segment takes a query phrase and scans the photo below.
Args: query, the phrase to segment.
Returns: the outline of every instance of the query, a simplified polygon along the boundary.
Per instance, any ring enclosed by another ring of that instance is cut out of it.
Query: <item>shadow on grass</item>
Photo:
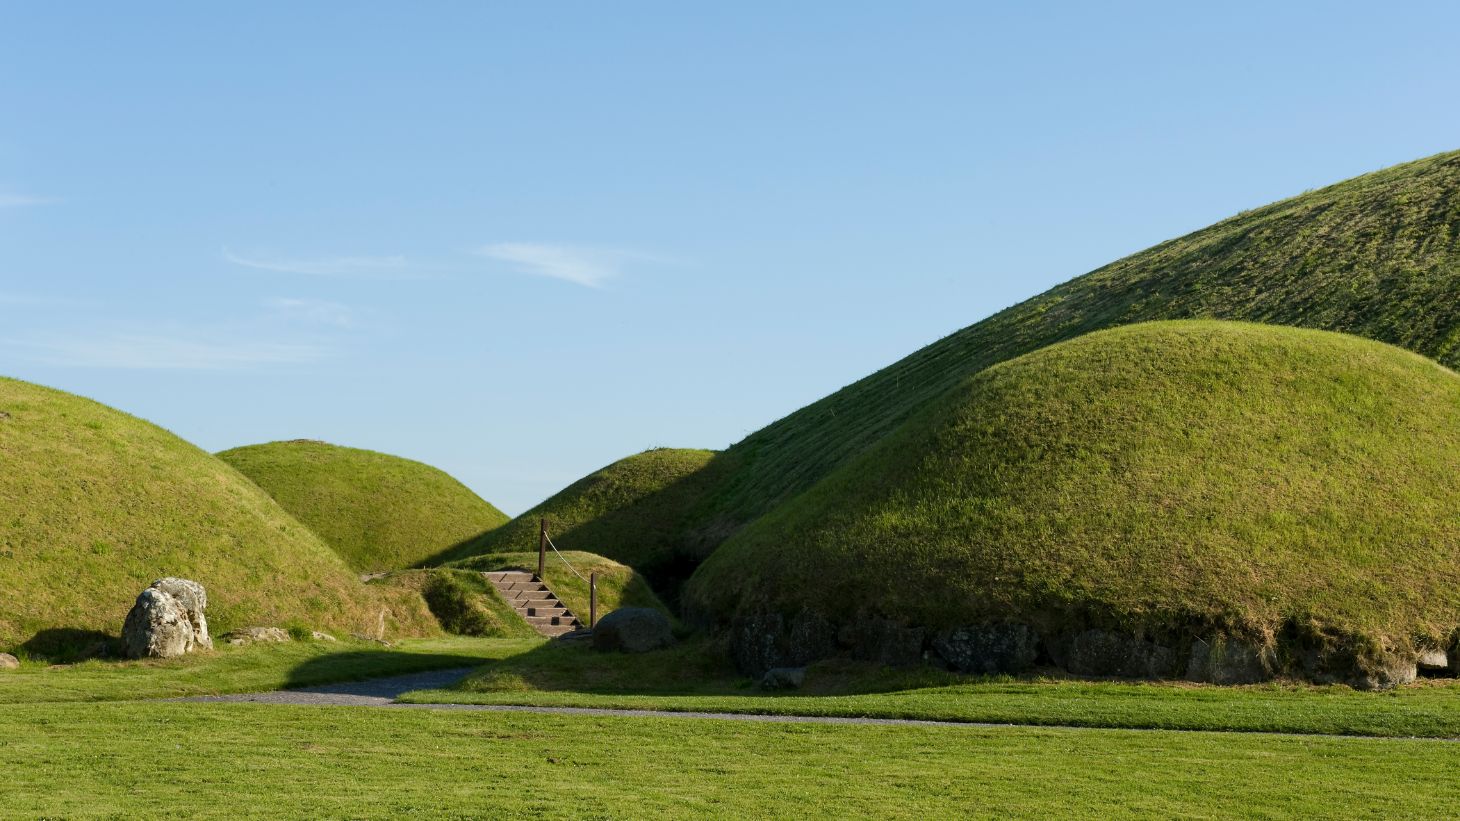
[[[639,654],[594,651],[586,642],[551,641],[485,662],[455,688],[463,691],[489,693],[562,692],[602,695],[706,696],[711,695],[775,695],[779,692],[762,690],[757,681],[738,673],[717,643],[698,636],[672,648]],[[844,695],[882,693],[968,682],[971,678],[929,668],[888,668],[866,662],[832,659],[811,665],[804,686],[784,694],[804,695]]]
[[[382,647],[378,650],[368,649],[331,653],[306,660],[289,670],[284,686],[291,689],[360,682],[391,677],[437,673],[435,680],[442,680],[446,684],[414,685],[406,689],[415,689],[425,686],[444,686],[454,682],[467,672],[490,660],[489,656],[449,652],[435,653],[397,651]],[[453,677],[442,679],[438,671],[460,671]]]
[[[27,657],[56,664],[65,664],[95,658],[120,656],[121,642],[119,637],[100,631],[78,628],[47,628],[39,631],[17,648]]]

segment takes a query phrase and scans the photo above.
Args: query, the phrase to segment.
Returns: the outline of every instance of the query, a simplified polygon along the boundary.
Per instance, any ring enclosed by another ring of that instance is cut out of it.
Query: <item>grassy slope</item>
[[[208,619],[217,631],[253,623],[280,624],[293,622],[348,631],[374,631],[384,607],[391,608],[393,627],[415,630],[431,629],[423,607],[395,594],[365,587],[334,552],[231,467],[154,425],[86,399],[15,380],[0,379],[0,506],[0,647],[28,640],[39,631],[61,629],[118,632],[138,592],[157,577],[172,575],[195,579],[206,587],[209,597]]]
[[[480,573],[456,568],[431,568],[394,572],[379,583],[406,588],[421,594],[443,628],[453,634],[509,639],[540,638],[539,634],[527,623]]]
[[[206,704],[29,705],[0,711],[0,757],[9,805],[38,817],[113,816],[236,818],[240,812],[269,817],[800,818],[1137,817],[1446,817],[1460,800],[1453,744],[1438,741],[1349,739],[1184,733],[962,727],[794,726],[745,722]],[[157,776],[159,750],[168,751],[165,779]]]
[[[562,549],[595,553],[651,573],[655,567],[673,562],[688,549],[682,538],[693,510],[701,503],[704,492],[716,482],[727,462],[713,461],[716,455],[713,451],[659,448],[628,457],[586,476],[510,522],[436,558],[443,563],[482,553],[537,550],[539,520],[548,518],[553,541]]]
[[[722,617],[751,596],[791,609],[806,604],[837,619],[865,606],[935,628],[1008,617],[1036,623],[1080,620],[1171,634],[1212,628],[1263,639],[1288,618],[1405,649],[1414,638],[1445,646],[1460,621],[1460,378],[1429,360],[1394,347],[1344,335],[1241,323],[1171,322],[1145,324],[1088,335],[985,370],[805,494],[742,531],[702,565],[686,590],[690,602]]]
[[[1403,346],[1455,367],[1460,361],[1460,235],[1460,151],[1401,165],[1254,210],[1108,265],[961,330],[749,436],[724,454],[738,463],[695,526],[708,538],[717,539],[806,488],[860,453],[971,374],[996,363],[1093,330],[1147,320],[1194,318],[1234,319],[1344,331]]]
[[[642,576],[630,567],[599,555],[580,551],[564,550],[561,558],[549,550],[544,574],[547,585],[572,612],[586,623],[589,611],[589,586],[583,579],[597,572],[598,612],[600,617],[620,607],[649,607],[670,613]],[[538,555],[534,552],[498,552],[486,553],[454,564],[449,567],[481,571],[505,570],[514,569],[536,572]],[[577,570],[576,574],[565,564],[564,560]]]
[[[331,545],[357,570],[376,571],[404,568],[505,523],[508,517],[446,473],[422,463],[377,452],[303,440],[244,446],[217,455],[255,482],[289,512]]]

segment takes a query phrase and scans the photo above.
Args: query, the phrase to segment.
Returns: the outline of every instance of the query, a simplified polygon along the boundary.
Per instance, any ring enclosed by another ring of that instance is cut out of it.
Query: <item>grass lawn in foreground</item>
[[[1431,679],[1386,693],[1358,692],[1347,687],[1276,684],[1236,687],[1150,682],[1115,682],[1060,679],[992,679],[964,676],[928,669],[895,670],[848,662],[827,662],[811,667],[804,688],[787,694],[766,693],[727,667],[707,646],[692,642],[670,650],[634,656],[596,653],[583,647],[542,644],[531,647],[498,642],[490,650],[498,655],[455,689],[409,692],[401,700],[419,703],[465,703],[926,719],[971,722],[1095,727],[1241,731],[1449,738],[1460,737],[1460,681]]]
[[[1192,733],[965,727],[815,726],[665,718],[612,718],[401,709],[135,703],[88,705],[26,705],[0,710],[0,769],[6,773],[5,811],[37,816],[247,817],[544,817],[548,818],[675,817],[1185,817],[1446,816],[1460,805],[1460,785],[1453,776],[1460,748],[1450,742]]]

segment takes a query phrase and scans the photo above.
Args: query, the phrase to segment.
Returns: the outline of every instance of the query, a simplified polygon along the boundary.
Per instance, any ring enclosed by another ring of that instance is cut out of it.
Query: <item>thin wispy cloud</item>
[[[266,341],[214,339],[192,336],[143,334],[122,332],[89,336],[49,335],[0,340],[0,344],[34,363],[56,366],[143,370],[237,370],[269,365],[294,365],[316,362],[331,356],[332,350],[324,345]]]
[[[313,258],[298,258],[253,254],[238,254],[224,246],[222,253],[224,259],[234,264],[254,269],[326,277],[381,279],[407,279],[419,277],[419,273],[413,270],[404,255],[380,256],[337,256]]]
[[[13,193],[0,192],[0,208],[19,208],[55,204],[61,201],[56,198],[31,196]]]
[[[358,312],[350,306],[341,303],[323,300],[300,298],[276,298],[265,303],[277,317],[299,322],[340,327],[350,327],[356,324]]]
[[[650,259],[647,255],[621,250],[587,248],[563,245],[513,242],[492,244],[476,249],[475,254],[510,264],[523,273],[557,279],[592,288],[599,288],[620,275],[624,262],[635,259]]]

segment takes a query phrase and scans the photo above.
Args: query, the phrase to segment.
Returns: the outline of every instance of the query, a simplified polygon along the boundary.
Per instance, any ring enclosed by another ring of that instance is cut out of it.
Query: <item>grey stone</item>
[[[153,582],[151,588],[159,590],[170,595],[182,605],[194,630],[194,640],[196,647],[211,648],[212,644],[205,615],[207,596],[204,587],[195,581],[172,577],[167,577]]]
[[[334,636],[320,631],[311,631],[311,637],[317,641],[336,642],[337,640]]]
[[[0,653],[0,670],[11,670],[18,669],[20,665],[19,661],[15,656],[8,653]]]
[[[1442,670],[1450,667],[1449,655],[1445,650],[1428,649],[1421,651],[1416,661],[1417,665],[1420,669],[1433,670]]]
[[[627,607],[615,610],[601,618],[593,628],[592,640],[594,649],[604,651],[616,651],[630,653],[642,653],[670,646],[675,642],[668,617],[657,609],[638,607]]]
[[[1033,666],[1038,656],[1039,636],[1033,628],[1024,624],[1010,623],[961,627],[935,636],[931,644],[942,659],[959,672],[985,674],[1013,674],[1022,672]]]
[[[1414,682],[1418,675],[1418,666],[1414,655],[1384,654],[1377,658],[1365,656],[1362,660],[1350,645],[1339,643],[1326,647],[1307,647],[1297,653],[1298,664],[1307,677],[1319,684],[1345,684],[1359,690],[1385,690]]]
[[[765,606],[749,606],[737,612],[730,627],[729,640],[731,657],[738,670],[752,676],[762,676],[768,669],[789,664],[789,654],[785,647],[786,626],[784,617]]]
[[[231,645],[242,645],[261,642],[288,642],[293,640],[286,630],[276,627],[254,626],[231,631],[223,636]]]
[[[1249,684],[1270,680],[1273,676],[1273,658],[1271,652],[1242,641],[1220,637],[1209,642],[1198,638],[1193,644],[1186,671],[1186,680],[1219,684]]]
[[[123,627],[123,641],[127,657],[133,658],[168,658],[183,655],[198,647],[195,629],[186,607],[176,598],[161,589],[149,587],[140,594],[126,618]]]
[[[1093,628],[1077,634],[1062,643],[1062,665],[1068,672],[1085,676],[1138,678],[1163,678],[1175,675],[1176,655],[1170,648],[1128,634]]]
[[[765,604],[743,608],[732,621],[729,633],[731,658],[741,672],[757,677],[775,667],[800,667],[837,654],[837,631],[834,625],[820,613],[804,608],[788,621],[782,614]]]
[[[840,630],[839,635],[840,642],[849,648],[854,658],[890,666],[908,666],[916,664],[922,660],[925,631],[922,627],[908,626],[885,618],[874,616],[865,616]]]
[[[769,669],[762,678],[760,683],[761,689],[770,690],[797,689],[803,685],[805,679],[806,667],[782,667]]]
[[[786,667],[803,667],[813,662],[833,656],[837,651],[837,631],[830,621],[817,612],[803,608],[791,621],[787,650],[788,657]]]

